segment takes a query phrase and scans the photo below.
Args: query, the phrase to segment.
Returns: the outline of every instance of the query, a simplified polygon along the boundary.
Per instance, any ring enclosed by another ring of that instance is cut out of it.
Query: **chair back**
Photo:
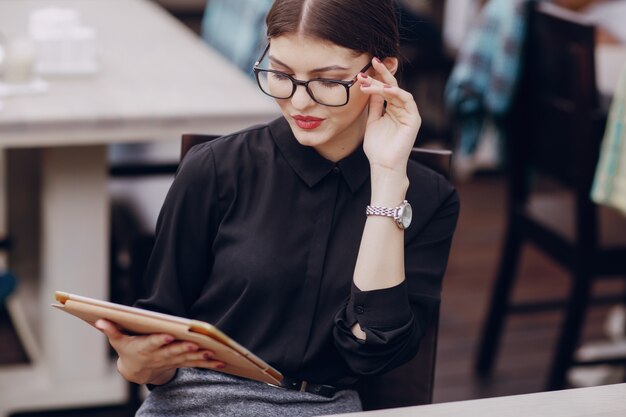
[[[509,173],[509,201],[516,210],[523,210],[529,198],[531,180],[535,178],[533,174],[538,173],[555,180],[565,189],[573,193],[575,204],[574,234],[578,242],[585,245],[595,245],[597,240],[596,207],[589,197],[598,159],[603,130],[606,122],[606,112],[602,111],[596,85],[595,62],[595,31],[594,26],[580,20],[577,15],[547,2],[529,2],[527,41],[524,50],[523,68],[515,104],[507,131],[507,161]]]
[[[448,180],[450,177],[451,165],[452,151],[444,149],[434,149],[414,147],[411,152],[410,159],[418,162],[426,166],[442,175]]]
[[[364,378],[359,384],[358,390],[365,410],[399,407],[432,403],[437,342],[439,311],[437,309],[426,333],[423,338],[417,355],[409,362],[381,376]],[[448,150],[436,150],[421,148],[414,148],[411,153],[410,158],[432,169],[448,179],[450,175],[450,167],[452,152]],[[191,134],[183,134],[181,145],[181,161],[192,146],[215,139],[215,135]]]
[[[181,148],[180,161],[182,161],[188,152],[193,146],[210,141],[219,137],[219,135],[199,134],[183,134],[181,141]]]
[[[524,50],[523,68],[512,120],[513,126],[508,130],[507,143],[511,168],[520,176],[519,181],[527,181],[527,169],[533,169],[554,178],[564,185],[588,194],[598,158],[600,140],[605,120],[599,107],[595,70],[595,27],[580,20],[575,14],[549,3],[529,2],[527,41]]]

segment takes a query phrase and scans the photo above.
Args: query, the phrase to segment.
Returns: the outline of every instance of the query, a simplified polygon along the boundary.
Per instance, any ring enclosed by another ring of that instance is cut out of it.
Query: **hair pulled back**
[[[270,39],[283,35],[296,34],[301,34],[324,40],[359,53],[367,53],[378,58],[395,57],[399,56],[399,34],[397,21],[392,0],[276,0],[268,13],[266,20],[267,26],[267,34]]]

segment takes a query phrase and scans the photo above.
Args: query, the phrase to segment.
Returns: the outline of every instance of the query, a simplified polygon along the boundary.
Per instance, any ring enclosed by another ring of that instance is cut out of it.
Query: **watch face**
[[[400,213],[400,221],[404,229],[408,228],[411,223],[412,217],[412,208],[410,204],[406,203]]]

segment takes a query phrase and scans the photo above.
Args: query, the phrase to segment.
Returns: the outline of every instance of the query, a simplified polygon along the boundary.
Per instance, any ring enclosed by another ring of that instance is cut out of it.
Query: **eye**
[[[328,88],[336,88],[340,86],[340,84],[335,81],[329,80],[320,80],[316,81],[323,87]]]
[[[270,73],[272,78],[273,79],[277,81],[290,81],[290,77],[286,74],[278,72],[272,72]]]

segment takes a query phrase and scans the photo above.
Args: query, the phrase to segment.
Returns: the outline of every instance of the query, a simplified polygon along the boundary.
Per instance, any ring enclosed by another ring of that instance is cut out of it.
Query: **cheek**
[[[280,100],[274,99],[274,100],[278,106],[281,112],[284,116],[288,116],[290,112],[288,110],[288,100]]]
[[[342,118],[350,122],[355,120],[358,116],[362,114],[369,101],[369,96],[357,90],[353,92],[351,91],[350,101],[345,107],[341,108],[341,114]]]

